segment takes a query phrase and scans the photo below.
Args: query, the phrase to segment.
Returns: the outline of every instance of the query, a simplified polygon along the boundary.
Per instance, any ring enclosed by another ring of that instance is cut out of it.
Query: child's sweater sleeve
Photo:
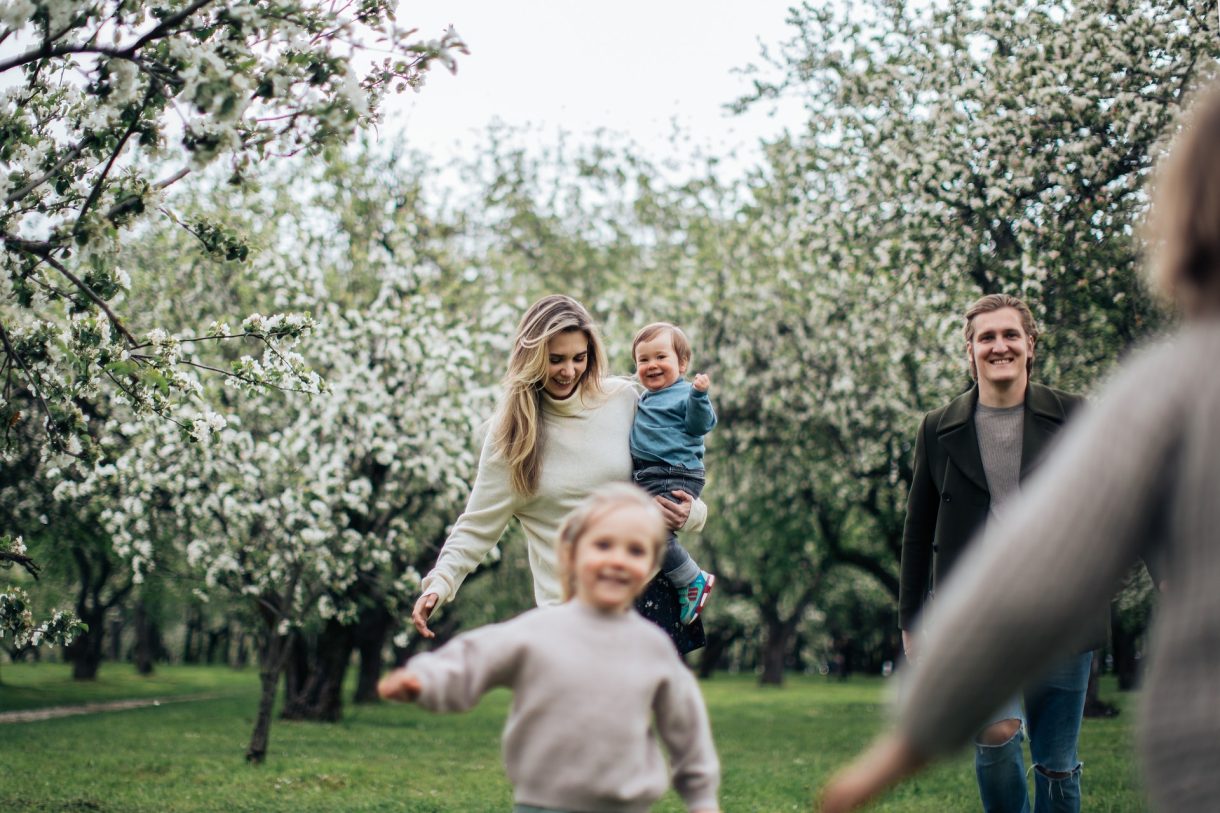
[[[686,404],[685,429],[688,434],[698,437],[708,434],[716,424],[717,420],[713,405],[707,393],[700,391],[691,386]]]
[[[492,433],[488,432],[481,453],[477,474],[466,508],[456,521],[438,556],[437,562],[421,584],[421,594],[436,593],[440,603],[451,601],[467,575],[477,567],[500,538],[513,515],[514,499],[508,470],[501,456],[495,452]]]
[[[416,701],[419,705],[432,711],[443,712],[465,711],[473,707],[486,692],[493,688],[510,685],[519,666],[524,649],[521,645],[520,624],[511,621],[479,628],[461,635],[435,651],[414,656],[405,667],[419,678],[421,692]]]
[[[658,734],[668,750],[670,757],[673,787],[686,803],[688,810],[718,810],[718,789],[720,781],[720,768],[711,733],[711,728],[704,702],[696,680],[687,668],[675,658],[672,673],[662,684],[654,700],[654,712]]]

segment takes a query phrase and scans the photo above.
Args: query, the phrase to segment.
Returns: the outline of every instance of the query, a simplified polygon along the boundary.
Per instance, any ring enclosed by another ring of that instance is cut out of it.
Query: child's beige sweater
[[[414,657],[406,667],[418,676],[422,687],[419,704],[433,711],[459,711],[471,708],[486,691],[499,686],[511,688],[515,694],[502,739],[505,766],[519,804],[592,813],[645,813],[672,783],[691,810],[717,810],[719,764],[699,686],[663,632],[633,611],[606,614],[576,600],[562,605],[531,610],[514,619],[467,632],[435,652]],[[672,763],[668,771],[657,740],[664,741]]]

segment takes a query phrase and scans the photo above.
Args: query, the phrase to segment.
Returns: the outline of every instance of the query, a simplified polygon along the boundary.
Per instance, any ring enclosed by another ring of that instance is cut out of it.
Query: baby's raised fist
[[[707,374],[701,373],[695,376],[693,380],[693,387],[700,392],[706,392],[710,386],[710,378]]]

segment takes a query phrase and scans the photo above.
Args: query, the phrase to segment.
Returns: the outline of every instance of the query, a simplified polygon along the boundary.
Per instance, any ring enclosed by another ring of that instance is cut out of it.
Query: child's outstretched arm
[[[377,686],[378,695],[383,699],[404,702],[412,702],[421,694],[422,687],[418,676],[404,668],[399,668],[382,677]]]
[[[494,687],[511,685],[529,641],[528,629],[523,627],[520,618],[479,628],[463,634],[434,651],[414,656],[405,667],[387,676],[383,682],[396,699],[410,700],[431,711],[450,712],[465,711],[473,707],[486,692]]]

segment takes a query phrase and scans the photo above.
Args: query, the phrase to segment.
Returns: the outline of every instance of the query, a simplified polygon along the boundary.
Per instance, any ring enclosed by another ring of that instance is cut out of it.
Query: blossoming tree
[[[128,250],[140,225],[156,218],[182,224],[213,252],[233,259],[242,252],[241,241],[201,223],[182,222],[165,200],[166,191],[188,174],[223,160],[235,182],[263,161],[347,141],[356,128],[374,122],[385,93],[419,87],[435,63],[453,70],[464,45],[452,29],[429,41],[397,23],[391,0],[343,4],[296,0],[160,0],[156,2],[19,0],[0,6],[0,71],[4,88],[0,105],[0,381],[0,451],[11,455],[16,439],[33,437],[11,429],[24,421],[38,424],[38,445],[89,460],[97,459],[88,405],[104,387],[123,399],[134,413],[174,418],[183,400],[199,392],[180,350],[183,341],[255,340],[263,352],[234,359],[222,373],[252,386],[285,386],[308,391],[318,384],[289,348],[313,323],[301,314],[246,319],[235,332],[208,332],[196,321],[161,326],[121,312],[116,303],[130,284]],[[219,421],[205,413],[182,427],[195,431]]]

